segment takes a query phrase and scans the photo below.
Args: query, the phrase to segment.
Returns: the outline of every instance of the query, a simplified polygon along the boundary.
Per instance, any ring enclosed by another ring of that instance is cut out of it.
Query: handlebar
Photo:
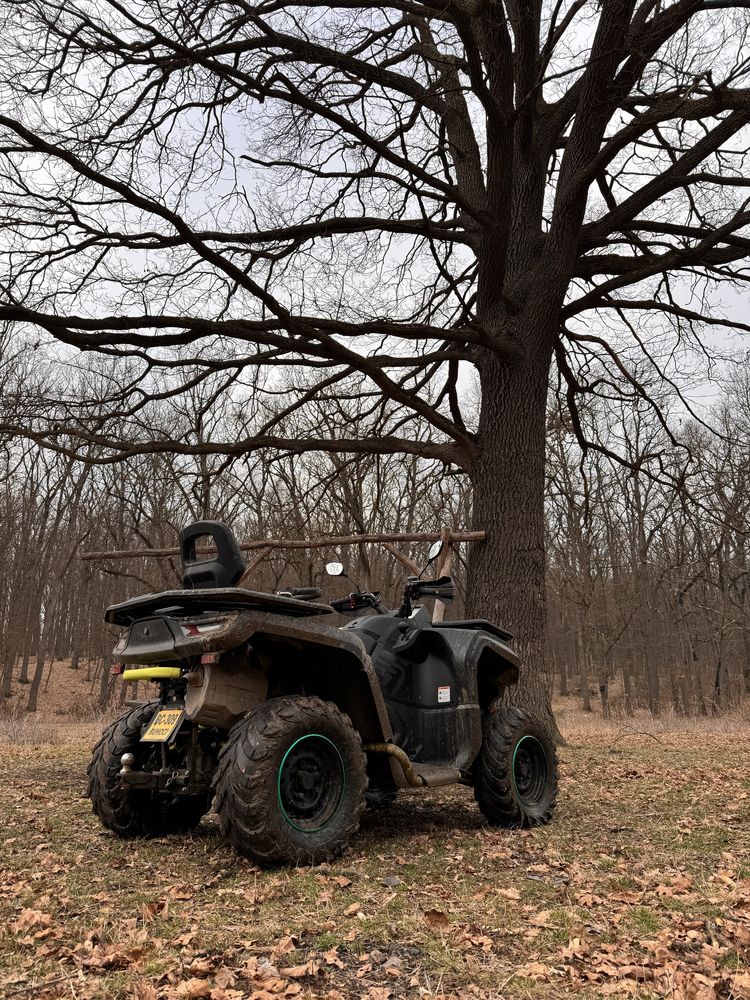
[[[409,618],[413,609],[412,600],[422,598],[434,598],[446,604],[451,603],[456,594],[456,588],[451,577],[444,576],[432,581],[422,581],[415,577],[408,578],[400,609],[396,613],[399,618]],[[329,602],[335,611],[344,614],[356,613],[366,608],[372,608],[379,614],[387,614],[391,613],[384,608],[381,601],[380,592],[366,593],[357,591],[340,598],[333,599]]]
[[[378,609],[380,608],[380,592],[370,593],[353,592],[343,597],[331,600],[329,603],[334,609],[340,613],[349,613],[361,610],[367,607]]]

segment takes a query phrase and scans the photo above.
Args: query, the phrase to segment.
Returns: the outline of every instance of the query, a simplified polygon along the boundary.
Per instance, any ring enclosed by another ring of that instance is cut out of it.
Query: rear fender
[[[274,616],[267,628],[256,630],[251,639],[251,647],[264,664],[269,681],[269,696],[299,693],[313,694],[334,703],[349,716],[364,743],[388,741],[393,735],[382,692],[370,658],[359,638],[353,633],[319,623],[310,623]]]
[[[261,701],[258,671],[262,670],[267,679],[267,697],[296,693],[315,694],[335,703],[348,715],[365,742],[380,742],[390,740],[392,732],[381,690],[369,656],[356,634],[320,622],[319,618],[297,618],[259,610],[242,610],[234,613],[216,614],[211,620],[215,625],[210,632],[195,635],[178,620],[165,614],[161,618],[137,621],[114,651],[117,660],[127,663],[148,665],[200,660],[205,654],[215,654],[232,675],[231,682],[239,695],[245,687],[251,702]],[[189,677],[189,686],[204,683],[197,669],[194,677]],[[242,714],[251,707],[243,697]],[[149,627],[149,635],[140,635],[144,627]]]

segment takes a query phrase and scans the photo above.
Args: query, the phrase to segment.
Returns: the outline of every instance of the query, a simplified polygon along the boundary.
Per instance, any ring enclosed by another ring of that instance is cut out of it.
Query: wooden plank
[[[390,542],[383,542],[383,547],[394,556],[397,560],[401,562],[410,573],[418,576],[421,572],[421,568],[395,546]]]
[[[440,538],[443,532],[415,532],[411,533],[393,533],[349,535],[307,540],[291,539],[269,539],[240,543],[239,548],[243,551],[254,551],[268,549],[314,549],[368,543],[432,542]],[[147,557],[156,558],[167,558],[181,554],[178,547],[160,549],[154,548],[87,552],[81,553],[79,558],[84,561],[127,560]],[[450,531],[450,539],[454,542],[483,541],[487,534],[483,531]]]
[[[444,527],[441,532],[441,538],[443,545],[438,562],[437,578],[450,574],[450,570],[452,561],[453,549],[452,542],[453,534],[449,528]],[[442,622],[444,619],[446,607],[441,601],[435,600],[432,619],[433,622]]]
[[[256,556],[247,566],[242,576],[237,584],[238,587],[242,587],[246,585],[256,569],[273,550],[269,545],[259,552]]]

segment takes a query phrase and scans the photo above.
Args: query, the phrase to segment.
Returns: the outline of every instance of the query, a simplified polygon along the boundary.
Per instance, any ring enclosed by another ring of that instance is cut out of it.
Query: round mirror
[[[428,562],[431,562],[437,558],[441,551],[443,546],[443,542],[442,539],[438,539],[431,545],[428,551]]]
[[[336,576],[342,576],[344,573],[344,567],[342,563],[338,562],[329,562],[325,567],[327,575]]]

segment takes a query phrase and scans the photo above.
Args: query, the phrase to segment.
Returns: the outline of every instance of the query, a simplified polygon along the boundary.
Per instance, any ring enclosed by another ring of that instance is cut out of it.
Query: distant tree
[[[467,472],[473,488],[473,520],[489,537],[471,550],[468,611],[501,620],[515,631],[526,664],[522,697],[544,711],[544,541],[545,411],[551,368],[556,366],[573,429],[587,445],[578,409],[581,395],[647,394],[628,366],[641,351],[657,374],[670,381],[679,344],[703,346],[705,324],[750,328],[717,312],[713,289],[748,278],[739,264],[749,253],[746,155],[750,106],[747,2],[634,0],[395,0],[387,4],[266,0],[1,0],[4,53],[0,123],[1,317],[60,364],[81,366],[80,356],[49,343],[108,355],[97,379],[45,376],[38,393],[26,383],[5,398],[7,428],[20,428],[43,444],[81,455],[95,442],[100,460],[115,461],[142,452],[243,455],[253,451],[416,454]],[[155,419],[152,402],[210,378],[236,402],[234,421],[214,434],[178,435]],[[295,413],[343,396],[370,402],[367,418],[329,435],[307,422],[302,437],[290,431]],[[476,371],[480,400],[476,422],[465,402],[469,370]],[[263,398],[276,392],[287,404],[268,413]]]

